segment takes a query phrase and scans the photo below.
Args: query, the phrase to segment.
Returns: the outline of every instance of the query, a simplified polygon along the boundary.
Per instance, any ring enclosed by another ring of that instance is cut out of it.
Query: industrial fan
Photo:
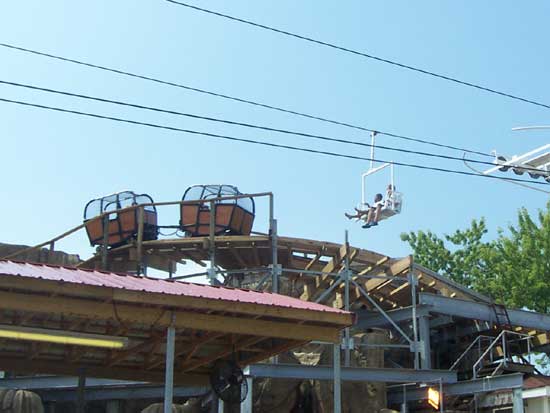
[[[218,360],[214,365],[210,375],[210,383],[213,390],[218,397],[224,402],[232,404],[242,403],[246,398],[248,391],[248,385],[246,379],[242,370],[235,361],[229,360]]]

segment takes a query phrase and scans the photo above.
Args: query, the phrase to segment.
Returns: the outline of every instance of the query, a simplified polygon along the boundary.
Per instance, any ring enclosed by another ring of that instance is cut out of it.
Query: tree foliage
[[[430,231],[420,231],[401,234],[401,239],[410,244],[417,262],[479,292],[489,295],[495,300],[517,308],[526,308],[545,313],[550,312],[550,202],[544,210],[539,210],[534,220],[524,207],[518,211],[517,223],[507,226],[507,230],[499,229],[495,239],[489,241],[483,240],[488,232],[485,219],[473,220],[469,228],[455,231],[453,234],[440,237]]]

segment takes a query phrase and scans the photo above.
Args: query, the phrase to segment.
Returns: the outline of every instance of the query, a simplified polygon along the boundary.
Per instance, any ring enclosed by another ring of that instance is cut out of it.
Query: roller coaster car
[[[100,198],[91,200],[86,206],[84,212],[84,220],[87,232],[91,245],[103,245],[104,241],[104,219],[94,219],[94,218],[108,211],[123,210],[109,215],[107,239],[108,246],[112,247],[121,245],[133,238],[137,237],[138,231],[138,208],[129,208],[137,205],[154,203],[152,199],[149,195],[143,194],[136,194],[130,191],[124,191]],[[157,239],[158,234],[157,221],[157,212],[155,206],[144,206],[144,213],[143,240],[152,240]]]
[[[249,235],[251,232],[255,215],[255,204],[253,198],[247,197],[237,199],[219,200],[215,201],[215,235]],[[193,237],[210,235],[210,223],[211,213],[210,202],[198,202],[195,204],[181,204],[180,228],[189,236]],[[188,188],[185,192],[182,201],[205,200],[223,197],[242,195],[236,187],[228,185],[196,185]]]

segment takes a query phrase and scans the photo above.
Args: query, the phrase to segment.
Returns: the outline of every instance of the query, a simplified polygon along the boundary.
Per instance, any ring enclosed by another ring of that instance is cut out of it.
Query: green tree
[[[473,220],[469,228],[455,231],[453,234],[440,237],[429,231],[420,231],[401,234],[401,239],[410,244],[417,262],[462,284],[515,308],[526,308],[545,313],[550,312],[550,202],[544,210],[539,210],[535,221],[525,208],[518,210],[517,224],[508,226],[507,231],[499,229],[496,239],[491,241],[483,241],[484,237],[488,232],[484,219]]]

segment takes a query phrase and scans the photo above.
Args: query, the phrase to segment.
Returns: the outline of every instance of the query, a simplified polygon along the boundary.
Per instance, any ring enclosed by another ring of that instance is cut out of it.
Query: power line
[[[393,163],[394,165],[425,170],[469,176],[473,176],[500,180],[504,178],[490,175],[482,175],[475,173],[436,167],[378,159],[340,153],[293,146],[237,137],[187,129],[152,123],[91,113],[27,102],[3,98],[0,98],[0,102],[4,102],[59,112],[112,121],[178,132],[232,141],[284,149],[348,159],[386,163]],[[525,180],[513,178],[505,178],[505,180],[542,185],[548,184],[541,182],[533,182]]]
[[[71,63],[139,79],[183,89],[212,96],[268,109],[297,116],[345,127],[368,132],[376,132],[381,135],[395,138],[434,146],[489,157],[494,157],[486,153],[455,146],[443,144],[426,139],[421,139],[412,137],[360,126],[345,122],[309,114],[267,104],[241,98],[210,91],[182,84],[121,70],[73,59],[51,54],[29,49],[0,42],[0,46],[7,48]]]
[[[308,37],[251,21],[218,12],[175,0],[164,0],[170,3],[189,8],[198,11],[221,17],[242,23],[302,40],[341,51],[395,66],[462,85],[509,98],[541,107],[550,109],[550,105],[519,96],[496,90],[482,85],[476,84],[438,73],[384,58],[345,47]]]
[[[47,88],[15,82],[0,80],[0,84],[2,84],[50,93],[106,103],[163,113],[226,124],[250,128],[266,131],[298,136],[326,141],[353,145],[370,148],[374,146],[369,143],[361,142],[326,136],[259,125],[205,116],[160,108],[104,98]],[[494,162],[483,161],[467,158],[427,152],[411,150],[376,144],[375,147],[379,149],[430,157],[467,162],[491,166],[495,166]],[[540,172],[540,169],[525,167],[524,171]]]

